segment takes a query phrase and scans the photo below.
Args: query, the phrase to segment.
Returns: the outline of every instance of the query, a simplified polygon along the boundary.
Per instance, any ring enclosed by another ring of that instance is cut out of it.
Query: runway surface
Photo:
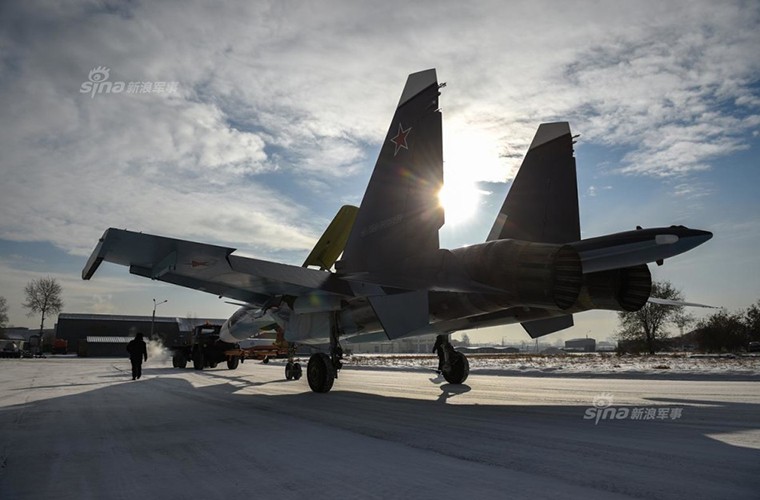
[[[529,498],[760,498],[760,380],[725,376],[705,379],[549,377],[471,375],[464,386],[452,386],[426,372],[344,369],[330,394],[311,394],[306,381],[286,382],[282,364],[247,362],[234,371],[221,368],[203,371],[181,370],[149,360],[141,380],[131,381],[127,359],[47,359],[0,360],[0,496],[5,499],[200,498],[392,498]]]

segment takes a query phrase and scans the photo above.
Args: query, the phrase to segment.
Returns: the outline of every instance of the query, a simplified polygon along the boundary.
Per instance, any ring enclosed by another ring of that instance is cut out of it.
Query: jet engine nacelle
[[[589,273],[584,276],[584,283],[577,304],[582,310],[589,309],[600,309],[631,312],[641,309],[647,302],[650,296],[652,283],[651,274],[646,263],[636,266],[619,269]]]
[[[548,244],[506,239],[492,241],[480,244],[452,250],[453,254],[457,256],[470,278],[484,284],[498,289],[499,301],[513,305],[567,309],[577,302],[583,283],[582,268],[578,252],[568,245]]]

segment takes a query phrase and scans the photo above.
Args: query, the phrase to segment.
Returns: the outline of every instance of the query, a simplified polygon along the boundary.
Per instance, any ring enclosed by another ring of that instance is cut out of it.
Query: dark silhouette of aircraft
[[[221,339],[233,342],[277,325],[291,344],[329,344],[327,351],[311,355],[306,376],[313,392],[329,392],[342,365],[341,338],[391,339],[516,323],[520,323],[533,339],[573,325],[573,314],[593,309],[636,311],[650,299],[651,277],[647,264],[662,261],[696,247],[712,237],[710,232],[675,226],[634,230],[581,240],[573,137],[567,122],[541,124],[486,241],[457,249],[440,249],[438,231],[444,223],[444,213],[437,196],[443,185],[442,122],[436,73],[433,69],[409,75],[360,207],[343,206],[304,263],[297,266],[237,256],[234,249],[111,228],[104,232],[83,271],[83,279],[90,279],[102,261],[129,266],[130,273],[210,293],[244,303],[222,327]],[[448,348],[443,374],[449,383],[462,384],[470,371],[465,355]],[[286,371],[296,366],[291,356]]]

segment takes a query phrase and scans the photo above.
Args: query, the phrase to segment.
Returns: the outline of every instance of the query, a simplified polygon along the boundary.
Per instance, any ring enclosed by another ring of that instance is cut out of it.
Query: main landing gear
[[[331,324],[330,341],[330,354],[320,353],[313,354],[308,362],[307,371],[307,379],[312,392],[323,393],[329,392],[338,376],[338,373],[342,366],[343,351],[339,342],[339,331],[337,323],[337,313],[332,318]]]
[[[443,345],[444,353],[444,362],[442,372],[442,374],[447,382],[451,384],[461,384],[468,378],[469,372],[469,363],[466,357],[463,353],[456,351],[450,343],[448,341]]]

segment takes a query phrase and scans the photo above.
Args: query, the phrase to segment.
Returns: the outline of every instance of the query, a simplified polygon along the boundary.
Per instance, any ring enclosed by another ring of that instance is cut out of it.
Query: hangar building
[[[572,352],[595,352],[596,348],[596,340],[592,338],[578,338],[565,341],[565,351]]]
[[[170,346],[183,342],[189,338],[195,326],[203,324],[222,324],[225,319],[208,319],[165,317],[156,317],[152,323],[152,316],[131,316],[92,314],[60,313],[56,327],[56,338],[67,340],[69,352],[76,352],[81,356],[125,356],[126,343],[140,331],[148,339],[153,322],[154,337],[160,338],[165,346]]]

